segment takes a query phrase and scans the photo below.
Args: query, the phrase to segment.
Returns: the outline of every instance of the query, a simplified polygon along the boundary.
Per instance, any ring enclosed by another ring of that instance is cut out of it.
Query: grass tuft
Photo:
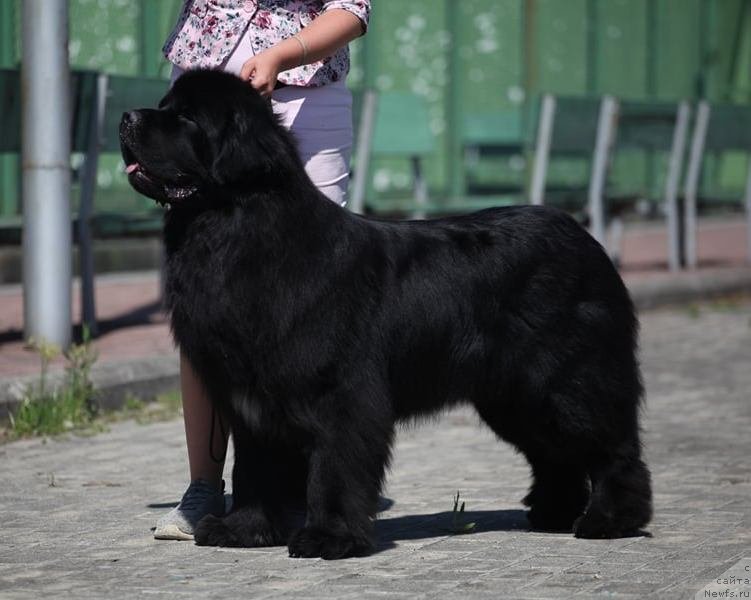
[[[99,411],[95,399],[95,390],[90,377],[92,367],[97,359],[97,354],[92,344],[88,330],[84,328],[83,343],[72,346],[64,355],[66,362],[64,382],[59,386],[54,388],[48,382],[49,365],[60,353],[59,347],[44,340],[30,339],[28,343],[40,356],[40,374],[37,381],[27,386],[17,410],[9,416],[12,437],[23,437],[35,435],[54,435],[90,424]]]
[[[130,419],[142,424],[171,420],[181,415],[182,405],[180,392],[176,390],[160,394],[150,403],[134,395],[127,395],[120,410],[103,412],[95,399],[96,391],[91,380],[91,370],[97,358],[88,330],[84,329],[83,342],[70,348],[64,355],[66,362],[64,380],[59,386],[52,386],[49,381],[49,369],[51,362],[61,354],[59,347],[42,340],[29,339],[28,344],[40,357],[40,369],[38,378],[25,389],[21,400],[14,413],[9,414],[8,427],[0,425],[0,443],[24,437],[56,435],[73,431],[78,435],[87,436],[106,431],[109,423]],[[49,485],[55,486],[54,475]]]
[[[460,494],[458,490],[454,498],[452,516],[452,522],[448,531],[455,535],[472,533],[476,528],[476,522],[464,522],[465,501],[460,501]]]
[[[118,410],[102,415],[107,422],[113,422],[132,419],[141,424],[146,424],[171,420],[181,415],[182,407],[181,394],[177,389],[157,395],[152,402],[131,394],[124,399],[122,407]]]

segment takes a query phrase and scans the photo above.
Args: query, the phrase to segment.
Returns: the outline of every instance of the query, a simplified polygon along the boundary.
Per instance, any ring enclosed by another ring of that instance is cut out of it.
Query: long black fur
[[[387,221],[355,215],[326,200],[306,176],[291,136],[276,120],[268,103],[238,78],[216,71],[194,71],[181,77],[156,110],[138,110],[124,115],[121,134],[125,163],[139,165],[129,176],[134,187],[162,203],[171,203],[165,217],[166,299],[175,338],[221,412],[229,418],[235,449],[232,513],[222,518],[206,517],[194,535],[200,545],[261,546],[288,543],[290,556],[336,558],[369,553],[373,549],[372,525],[397,422],[470,402],[490,428],[528,457],[534,478],[526,499],[531,525],[536,529],[573,531],[577,537],[608,538],[635,534],[651,517],[650,475],[641,458],[638,418],[642,389],[636,356],[637,322],[627,290],[601,247],[570,216],[550,208],[525,206],[491,209],[460,217],[421,221]],[[281,509],[297,501],[306,504],[306,525],[291,533],[285,530]]]

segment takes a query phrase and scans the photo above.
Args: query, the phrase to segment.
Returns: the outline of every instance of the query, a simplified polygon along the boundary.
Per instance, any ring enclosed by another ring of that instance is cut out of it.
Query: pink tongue
[[[134,164],[127,165],[125,169],[125,174],[129,174],[135,171],[139,168],[139,164],[137,163],[132,163]]]

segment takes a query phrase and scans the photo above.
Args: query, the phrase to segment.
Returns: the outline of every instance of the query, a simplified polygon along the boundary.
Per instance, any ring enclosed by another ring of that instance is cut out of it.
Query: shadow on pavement
[[[107,318],[100,318],[97,322],[99,337],[113,331],[126,328],[163,322],[165,318],[163,314],[161,301],[156,301],[133,308],[123,313]],[[15,327],[0,331],[0,345],[23,340],[23,330]],[[76,343],[80,343],[83,338],[81,326],[79,322],[73,326],[73,338]]]
[[[501,509],[503,510],[467,511],[456,517],[454,513],[449,511],[439,513],[411,515],[389,518],[377,518],[375,525],[376,546],[373,555],[396,547],[399,541],[426,539],[461,534],[458,529],[469,523],[474,523],[472,530],[464,535],[497,531],[526,531],[530,530],[525,511],[517,509]],[[293,531],[304,525],[305,515],[304,510],[289,510],[285,516],[287,530]],[[168,502],[166,503],[149,503],[148,508],[172,508],[178,503]],[[381,497],[380,510],[388,510],[393,504],[393,500]],[[225,499],[229,504],[230,496],[226,495]]]
[[[379,518],[376,523],[376,534],[381,542],[390,542],[428,538],[452,534],[458,534],[463,526],[472,523],[476,524],[468,534],[496,531],[526,531],[530,529],[526,516],[526,511],[518,509],[503,509],[501,510],[475,511],[466,511],[455,518],[454,512],[449,511],[432,514],[422,514],[388,518]]]

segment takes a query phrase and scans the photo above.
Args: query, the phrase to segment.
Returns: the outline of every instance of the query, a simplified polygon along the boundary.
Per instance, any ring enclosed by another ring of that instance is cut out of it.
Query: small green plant
[[[66,360],[65,375],[62,385],[53,388],[49,385],[48,376],[50,363],[60,354],[60,348],[46,341],[30,339],[29,344],[40,355],[40,374],[38,380],[27,387],[15,414],[11,414],[9,420],[14,437],[33,435],[52,435],[89,424],[98,412],[94,397],[94,388],[90,377],[91,369],[97,358],[88,330],[84,328],[82,344],[73,345],[64,355]]]
[[[134,418],[138,424],[146,424],[164,421],[172,419],[180,415],[182,407],[181,395],[179,391],[175,390],[158,395],[153,402],[146,403],[139,399],[141,409],[132,411],[124,416],[128,416]]]
[[[452,516],[452,520],[449,532],[455,535],[471,533],[476,529],[476,522],[464,522],[465,501],[460,501],[460,494],[458,490],[454,498]]]
[[[182,409],[182,400],[180,390],[174,390],[172,391],[163,393],[156,397],[157,403],[166,411],[175,414],[179,414]]]
[[[138,397],[131,394],[128,394],[125,398],[123,405],[123,409],[125,413],[130,413],[143,410],[144,404],[143,400]]]
[[[717,298],[716,298],[709,302],[709,307],[716,312],[735,312],[743,309],[744,305],[748,303],[748,295],[740,293],[742,294],[730,294]]]

